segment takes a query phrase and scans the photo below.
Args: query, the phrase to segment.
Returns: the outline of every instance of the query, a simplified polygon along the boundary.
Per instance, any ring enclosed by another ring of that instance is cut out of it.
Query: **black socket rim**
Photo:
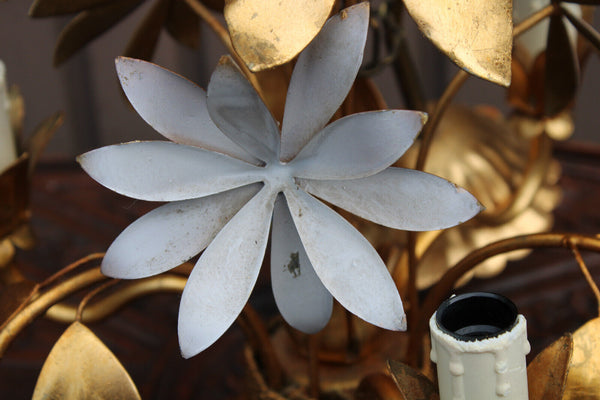
[[[436,323],[439,329],[457,339],[468,342],[493,338],[511,330],[518,323],[518,313],[515,304],[504,296],[495,293],[481,292],[473,292],[453,296],[443,302],[439,307],[436,313]]]

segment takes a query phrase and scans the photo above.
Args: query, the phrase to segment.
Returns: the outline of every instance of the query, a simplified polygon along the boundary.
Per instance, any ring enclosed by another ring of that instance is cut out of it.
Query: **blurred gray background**
[[[19,85],[26,102],[26,132],[30,132],[44,118],[59,110],[66,112],[65,123],[53,139],[44,155],[46,159],[72,159],[78,154],[99,146],[133,140],[162,138],[127,106],[121,97],[114,67],[114,58],[122,52],[133,30],[152,2],[147,2],[115,27],[97,39],[59,68],[52,67],[52,53],[58,35],[70,18],[30,19],[27,15],[31,0],[10,0],[0,3],[0,58],[6,64],[8,83]],[[193,51],[178,45],[163,31],[154,62],[187,77],[205,88],[210,74],[220,55],[227,53],[214,34],[203,26],[201,49]],[[575,135],[569,140],[600,143],[599,118],[600,67],[597,53],[592,53],[585,70],[575,112]],[[420,34],[412,22],[408,20],[410,40],[428,100],[438,97],[457,69]],[[500,106],[504,104],[505,90],[481,79],[471,78],[459,94],[456,101],[471,104],[485,103]],[[390,108],[403,108],[402,99],[395,89],[396,85],[391,69],[387,68],[375,78]]]

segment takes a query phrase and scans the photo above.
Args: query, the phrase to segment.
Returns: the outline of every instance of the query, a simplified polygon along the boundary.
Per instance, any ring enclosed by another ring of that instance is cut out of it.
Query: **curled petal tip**
[[[407,321],[406,316],[404,313],[401,318],[397,329],[395,330],[402,331],[406,331],[407,329]]]
[[[427,123],[428,119],[429,118],[428,113],[419,111],[418,112],[421,118],[421,125],[423,126]]]

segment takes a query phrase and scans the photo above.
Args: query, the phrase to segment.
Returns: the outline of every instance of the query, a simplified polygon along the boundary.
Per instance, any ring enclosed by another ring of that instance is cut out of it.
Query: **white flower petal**
[[[482,207],[475,197],[465,190],[440,177],[419,171],[399,168],[389,168],[373,176],[355,180],[333,181],[305,180],[299,181],[300,186],[309,192],[352,213],[382,225],[397,229],[417,231],[444,229],[465,222],[480,212]]]
[[[221,60],[213,73],[209,82],[207,104],[209,114],[216,125],[231,139],[262,161],[271,162],[278,159],[280,141],[278,128],[268,109],[247,79],[243,75],[233,60],[226,55]]]
[[[368,30],[369,10],[369,2],[363,2],[343,10],[337,15],[328,20],[318,35],[301,53],[295,66],[288,90],[285,107],[282,132],[281,160],[286,162],[292,159],[298,152],[328,121],[344,100],[354,81],[361,63]]]
[[[309,258],[319,278],[332,295],[347,309],[366,321],[383,328],[395,330],[406,330],[405,314],[398,291],[385,265],[375,250],[369,243],[354,227],[332,210],[300,189],[284,191],[296,227]]]
[[[138,279],[158,274],[175,267],[199,253],[209,244],[218,232],[237,211],[257,193],[262,184],[258,183],[202,198],[169,203],[158,208],[141,217],[125,229],[110,246],[102,262],[102,272],[108,276],[124,279]]]
[[[426,114],[414,111],[398,110],[387,110],[354,114],[338,120],[326,127],[311,139],[309,143],[303,148],[295,159],[290,162],[290,166],[294,166],[295,176],[302,178],[325,179],[349,179],[360,178],[374,174],[386,168],[397,160],[411,145],[426,119]]]
[[[220,192],[262,180],[263,169],[224,155],[195,147],[181,145],[170,142],[151,141],[149,142],[134,142],[103,147],[78,156],[78,160],[85,171],[95,180],[110,189],[124,195],[142,200],[159,201],[174,201],[200,197]]]
[[[321,330],[328,322],[331,316],[333,303],[331,295],[323,285],[313,269],[299,237],[284,197],[280,194],[275,204],[273,218],[271,237],[271,274],[272,288],[277,306],[283,318],[293,327],[306,333],[315,333]]]
[[[246,304],[257,278],[264,255],[271,219],[275,194],[265,188],[245,205],[218,234],[202,255],[191,273],[183,293],[179,309],[178,330],[180,347],[183,357],[189,358],[204,350],[218,339],[232,324]]]
[[[168,139],[181,144],[196,146],[215,151],[253,163],[258,161],[226,136],[217,128],[209,117],[206,105],[206,95],[205,91],[190,81],[168,70],[151,63],[142,60],[120,57],[115,62],[117,71],[123,90],[131,103],[141,117],[156,130]]]

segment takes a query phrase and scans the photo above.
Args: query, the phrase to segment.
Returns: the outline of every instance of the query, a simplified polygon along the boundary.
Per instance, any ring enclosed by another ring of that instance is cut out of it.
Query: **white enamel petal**
[[[331,295],[323,285],[313,269],[297,232],[284,197],[280,193],[274,207],[271,237],[271,276],[274,298],[283,318],[293,327],[303,332],[311,334],[320,331],[328,322],[331,316],[333,303]]]
[[[168,139],[181,144],[196,146],[226,154],[254,164],[257,160],[232,141],[217,128],[209,117],[206,105],[206,95],[205,91],[190,81],[168,70],[151,63],[142,60],[120,57],[115,62],[117,71],[123,90],[131,103],[141,117],[156,130]]]
[[[278,128],[268,109],[247,79],[243,75],[233,60],[226,55],[221,60],[213,73],[209,82],[207,104],[209,113],[213,121],[227,136],[260,160],[267,162],[271,162],[278,159],[280,141]]]
[[[201,198],[169,203],[158,208],[145,215],[126,228],[110,246],[102,262],[102,272],[111,277],[125,279],[137,279],[158,274],[175,267],[199,253],[210,243],[218,232],[237,211],[257,193],[262,184],[256,183],[229,191]]]
[[[348,310],[368,322],[383,328],[394,330],[406,330],[406,321],[402,303],[396,287],[385,265],[373,247],[354,227],[332,210],[300,189],[284,191],[293,220],[309,258],[319,278],[332,295]]]
[[[317,37],[301,53],[295,66],[288,90],[283,120],[282,135],[281,160],[286,162],[292,159],[298,152],[328,121],[346,97],[355,79],[361,63],[367,34],[369,17],[369,5],[367,1],[348,8],[328,20]]]
[[[245,205],[218,234],[202,255],[191,273],[183,293],[179,310],[178,329],[179,341],[182,354],[186,359],[204,350],[218,339],[232,324],[246,304],[257,278],[265,251],[271,219],[275,194],[265,188]]]
[[[397,160],[411,145],[426,119],[426,114],[420,112],[400,110],[387,110],[354,114],[340,119],[329,125],[316,135],[310,141],[290,163],[294,167],[296,177],[319,179],[349,179],[360,178],[374,174],[386,168]]]
[[[170,142],[151,141],[149,142],[134,142],[103,147],[78,156],[78,161],[86,172],[94,179],[106,187],[121,194],[142,200],[159,201],[176,201],[205,196],[262,180],[263,169],[224,155],[195,147],[181,145]]]
[[[414,170],[398,168],[389,168],[373,176],[354,180],[334,181],[305,180],[299,181],[300,186],[311,193],[354,214],[382,225],[397,229],[419,231],[444,229],[465,222],[480,212],[483,208],[476,198],[465,190],[444,179],[434,175]]]

